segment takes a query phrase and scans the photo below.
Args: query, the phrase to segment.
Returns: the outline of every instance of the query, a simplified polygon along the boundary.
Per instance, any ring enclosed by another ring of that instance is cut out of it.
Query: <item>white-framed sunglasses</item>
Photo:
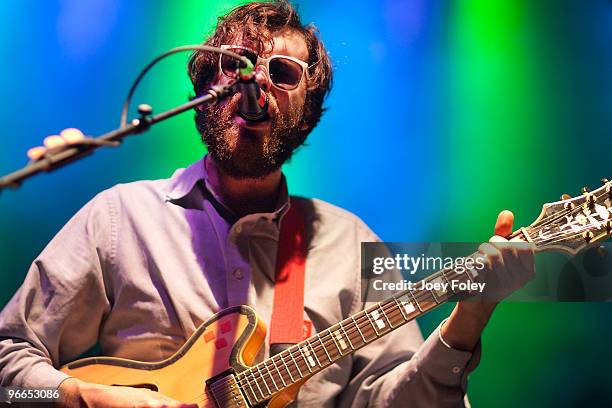
[[[246,47],[237,45],[221,45],[221,48],[238,54],[247,58],[252,62],[254,66],[260,65],[264,65],[270,77],[272,85],[282,90],[294,90],[299,86],[304,76],[308,77],[308,73],[309,65],[305,62],[294,57],[284,55],[276,54],[266,58],[259,57],[255,51]],[[229,78],[236,78],[238,74],[238,69],[239,61],[223,54],[219,55],[219,71]]]

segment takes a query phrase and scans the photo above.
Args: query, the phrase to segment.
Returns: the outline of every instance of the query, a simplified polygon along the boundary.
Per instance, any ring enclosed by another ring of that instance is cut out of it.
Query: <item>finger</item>
[[[525,269],[522,264],[517,247],[513,244],[509,243],[506,247],[502,248],[501,251],[506,269],[506,273],[509,279],[509,287],[508,289],[513,291],[523,286],[523,285],[526,280],[524,276],[525,274]]]
[[[503,210],[498,216],[495,226],[494,230],[494,234],[499,236],[506,237],[512,233],[512,229],[514,220],[514,216],[512,212],[508,210]]]
[[[526,277],[529,281],[535,277],[535,257],[534,244],[526,242],[522,240],[517,237],[511,240],[513,246],[515,246],[518,256],[520,262],[522,266]]]
[[[479,251],[484,257],[488,267],[487,276],[484,276],[487,286],[493,287],[493,291],[488,293],[493,297],[492,301],[500,301],[506,288],[510,285],[510,279],[506,272],[506,266],[504,263],[504,259],[501,253],[500,249],[489,243],[480,244]]]
[[[58,135],[53,135],[46,137],[44,140],[44,146],[48,149],[50,149],[66,145],[66,141],[61,137]]]
[[[79,129],[75,128],[68,128],[66,129],[65,129],[60,132],[60,136],[69,144],[73,144],[81,142],[85,137],[85,136]]]
[[[47,148],[46,148],[42,146],[35,146],[37,147],[30,148],[27,152],[27,156],[32,160],[36,160],[43,156],[47,153]]]
[[[503,260],[499,249],[489,243],[484,243],[479,246],[479,251],[484,257],[485,261],[488,265],[488,273],[490,278],[492,274],[493,275],[504,275],[499,273],[499,271],[503,271],[504,267]],[[498,277],[497,280],[501,280]]]
[[[505,243],[509,242],[507,239],[502,236],[498,235],[493,235],[489,240],[489,242],[493,244],[494,246],[498,246],[497,243]]]
[[[507,279],[508,289],[519,286],[518,282],[524,280],[521,278],[524,267],[520,260],[518,243],[509,241],[503,237],[493,236],[489,242],[499,250],[505,266],[505,272]]]

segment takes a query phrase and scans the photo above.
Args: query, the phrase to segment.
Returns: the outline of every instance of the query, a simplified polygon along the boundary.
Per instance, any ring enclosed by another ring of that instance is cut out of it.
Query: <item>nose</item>
[[[270,90],[271,86],[271,82],[269,76],[266,69],[262,66],[260,65],[256,67],[255,72],[255,80],[260,87],[264,92],[268,92]]]

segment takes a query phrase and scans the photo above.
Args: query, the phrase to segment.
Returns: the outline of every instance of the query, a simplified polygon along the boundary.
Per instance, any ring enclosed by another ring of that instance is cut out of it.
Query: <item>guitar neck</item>
[[[413,289],[400,292],[383,301],[374,304],[342,321],[238,374],[236,380],[252,405],[256,405],[267,400],[273,395],[292,385],[304,380],[333,364],[343,357],[349,355],[453,298],[460,293],[466,293],[466,289],[475,285],[476,271],[457,272],[451,269],[443,269],[414,284]],[[519,231],[511,236],[521,235]]]

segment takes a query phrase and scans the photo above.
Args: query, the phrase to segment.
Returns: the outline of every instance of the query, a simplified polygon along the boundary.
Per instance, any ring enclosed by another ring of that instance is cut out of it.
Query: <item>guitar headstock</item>
[[[538,251],[554,250],[564,252],[572,256],[589,245],[612,237],[612,183],[607,179],[602,179],[603,186],[591,192],[587,187],[582,189],[582,195],[573,198],[566,194],[562,196],[560,201],[544,204],[541,214],[534,223],[522,230],[523,234],[535,245]]]

